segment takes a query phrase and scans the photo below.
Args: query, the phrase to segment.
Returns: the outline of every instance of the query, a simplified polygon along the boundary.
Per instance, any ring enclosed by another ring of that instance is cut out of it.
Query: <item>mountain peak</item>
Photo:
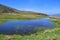
[[[3,6],[3,4],[0,4],[0,6]]]
[[[16,9],[6,6],[2,4],[0,4],[0,13],[8,13],[17,12],[17,9]]]

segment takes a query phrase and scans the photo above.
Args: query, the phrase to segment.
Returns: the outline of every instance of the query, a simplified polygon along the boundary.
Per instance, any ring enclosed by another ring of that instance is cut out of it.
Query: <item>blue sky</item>
[[[21,10],[31,11],[40,12],[51,15],[51,14],[60,13],[60,0],[0,0],[0,4],[3,4],[11,7],[14,8]]]

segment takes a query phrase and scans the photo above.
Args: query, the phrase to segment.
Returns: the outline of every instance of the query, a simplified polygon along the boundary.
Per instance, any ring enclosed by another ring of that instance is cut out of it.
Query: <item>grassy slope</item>
[[[0,40],[5,40],[9,39],[14,40],[60,40],[60,20],[59,22],[60,18],[58,19],[54,19],[50,20],[53,21],[55,24],[55,28],[51,29],[47,29],[42,32],[37,32],[34,34],[29,35],[27,36],[28,35],[23,36],[19,35],[2,35],[1,33],[0,38]]]
[[[34,20],[32,19],[38,19],[43,18],[48,16],[43,15],[31,14],[24,14],[20,13],[22,14],[14,13],[3,13],[5,14],[0,14],[0,23],[2,23],[9,20],[32,20],[30,19]]]

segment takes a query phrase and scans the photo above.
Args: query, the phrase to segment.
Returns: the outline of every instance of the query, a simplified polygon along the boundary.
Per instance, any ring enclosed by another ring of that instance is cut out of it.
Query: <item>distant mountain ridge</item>
[[[58,13],[51,16],[60,17],[60,13]]]
[[[43,13],[40,13],[28,11],[23,11],[12,8],[4,5],[0,4],[0,13],[21,13],[25,14],[26,12],[26,14],[30,13],[40,15],[44,15],[49,16]]]

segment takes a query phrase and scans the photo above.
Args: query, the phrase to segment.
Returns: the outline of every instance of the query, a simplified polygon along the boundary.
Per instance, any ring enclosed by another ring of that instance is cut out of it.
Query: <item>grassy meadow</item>
[[[60,18],[57,19],[56,17],[55,19],[53,18],[50,20],[55,24],[55,28],[49,29],[51,28],[45,29],[47,30],[40,29],[36,31],[36,33],[29,35],[24,35],[24,36],[13,34],[15,35],[8,35],[0,34],[0,40],[60,40],[60,20],[59,22]],[[24,16],[19,16],[22,15],[22,14],[18,15],[20,14],[14,15],[15,14],[9,15],[8,13],[8,17],[5,13],[5,15],[0,15],[0,21],[1,23],[5,22],[9,20],[27,20],[34,19],[38,19],[46,17],[47,16],[44,16],[40,15],[42,16],[36,15],[32,16],[34,15],[29,15],[27,16],[23,14],[23,15]],[[40,31],[39,32],[39,30],[40,30]]]
[[[1,14],[0,12],[0,24],[1,24],[9,20],[29,20],[40,19],[48,16],[44,15],[33,14],[31,13],[32,14],[28,14],[24,13],[26,14],[18,13],[3,13]]]

